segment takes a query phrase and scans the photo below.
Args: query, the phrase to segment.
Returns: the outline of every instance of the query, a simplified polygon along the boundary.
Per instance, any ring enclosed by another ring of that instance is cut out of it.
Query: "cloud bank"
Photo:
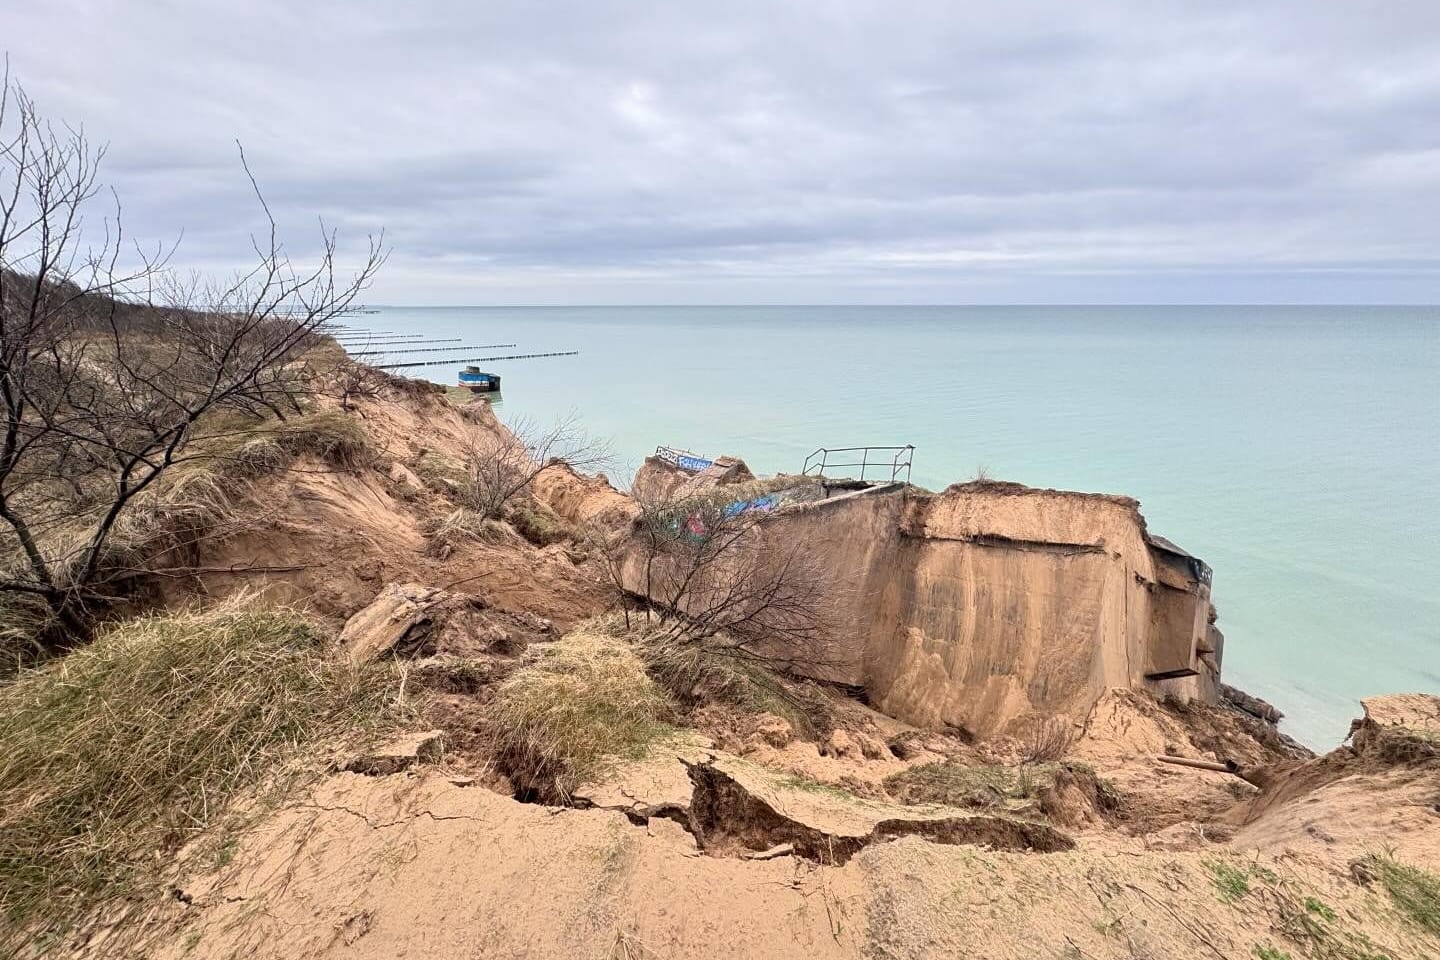
[[[383,227],[394,255],[369,299],[385,303],[1104,302],[1437,302],[1440,278],[1440,3],[1209,2],[789,3],[472,2],[53,0],[0,9],[0,45],[42,110],[110,143],[105,177],[122,196],[129,233],[160,241],[185,233],[178,262],[213,269],[240,262],[259,215],[234,149],[238,137],[297,256],[315,241],[317,216],[355,240]]]

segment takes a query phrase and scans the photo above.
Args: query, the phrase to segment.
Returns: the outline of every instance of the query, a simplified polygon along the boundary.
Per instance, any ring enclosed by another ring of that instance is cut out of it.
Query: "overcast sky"
[[[42,110],[110,143],[105,179],[120,192],[130,233],[162,241],[185,231],[179,262],[217,269],[237,262],[258,219],[233,143],[239,137],[295,254],[312,245],[318,216],[355,240],[383,226],[393,256],[368,300],[379,303],[1440,302],[1440,1],[1042,2],[728,2],[237,0],[6,0],[0,7],[0,47]]]

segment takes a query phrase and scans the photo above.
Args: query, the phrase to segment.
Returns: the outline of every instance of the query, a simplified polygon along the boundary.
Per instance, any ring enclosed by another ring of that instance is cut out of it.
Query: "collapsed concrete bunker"
[[[1218,700],[1224,637],[1214,625],[1210,567],[1171,542],[1148,531],[1137,501],[1119,496],[1062,491],[984,480],[955,484],[935,494],[902,482],[837,481],[799,476],[774,480],[755,506],[766,511],[764,539],[776,543],[803,541],[828,576],[826,621],[831,635],[824,664],[798,667],[820,680],[862,688],[873,706],[892,716],[920,726],[959,728],[979,736],[1008,732],[1043,715],[1084,718],[1108,688],[1150,688],[1153,692],[1213,703]],[[753,475],[737,458],[705,459],[651,456],[636,475],[633,490],[638,500],[695,495],[704,489],[753,481]],[[626,589],[643,596],[646,582],[634,556],[623,566]]]

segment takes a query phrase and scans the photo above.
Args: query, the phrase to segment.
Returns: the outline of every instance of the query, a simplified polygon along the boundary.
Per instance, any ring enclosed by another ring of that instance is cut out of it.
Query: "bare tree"
[[[275,221],[256,187],[269,235],[254,239],[255,266],[221,283],[174,276],[162,253],[125,253],[118,206],[97,225],[98,171],[105,149],[92,146],[80,129],[49,125],[7,71],[0,85],[0,404],[6,417],[0,449],[0,598],[20,595],[44,606],[62,634],[83,635],[93,604],[106,601],[107,552],[120,518],[176,464],[205,455],[203,439],[244,429],[246,420],[298,411],[308,380],[304,356],[326,324],[345,312],[385,259],[380,245],[372,239],[359,267],[349,278],[336,277],[337,237],[323,229],[321,247],[308,267],[292,263],[277,237]],[[41,646],[66,642],[53,634]]]
[[[562,418],[546,429],[525,417],[503,426],[498,421],[470,430],[464,454],[465,477],[462,492],[466,506],[487,518],[499,518],[509,503],[530,493],[532,482],[547,467],[559,461],[578,471],[593,470],[608,461],[608,448],[580,428],[578,417],[573,414]]]
[[[604,546],[596,552],[611,581],[624,598],[640,596],[645,616],[661,642],[698,644],[709,652],[768,661],[804,662],[811,667],[826,662],[825,649],[828,632],[824,611],[830,580],[804,542],[768,536],[766,504],[716,493],[644,504],[631,530],[602,540]]]

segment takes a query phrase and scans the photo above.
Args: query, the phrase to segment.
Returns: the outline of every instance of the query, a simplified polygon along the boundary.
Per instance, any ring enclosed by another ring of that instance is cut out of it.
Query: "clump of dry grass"
[[[425,522],[421,529],[427,539],[426,555],[442,559],[449,557],[459,546],[469,541],[501,543],[514,537],[514,533],[500,521],[484,517],[473,511],[459,507],[445,516]]]
[[[1034,799],[1053,779],[1058,768],[1054,765],[1009,767],[998,765],[971,765],[953,759],[909,768],[885,779],[884,786],[900,802],[910,804],[937,803],[951,806],[974,807],[1008,807]]]
[[[451,498],[459,497],[467,481],[467,476],[463,465],[460,461],[432,450],[424,450],[408,466],[427,488],[436,493]]]
[[[577,530],[548,507],[533,500],[507,508],[505,512],[506,519],[516,531],[529,542],[538,546],[544,546],[578,538]]]
[[[755,713],[770,713],[783,717],[803,736],[816,737],[828,733],[834,726],[833,710],[825,696],[809,684],[788,681],[776,674],[764,660],[742,655],[726,647],[656,637],[637,630],[634,643],[652,678],[681,704],[690,709],[713,703],[727,704]]]
[[[317,411],[274,424],[274,439],[281,449],[293,456],[311,454],[336,467],[353,470],[365,465],[374,454],[371,441],[361,422],[354,417],[338,411]]]
[[[308,747],[379,727],[397,715],[389,667],[353,665],[324,657],[314,628],[293,611],[263,607],[242,596],[215,607],[134,619],[109,628],[90,645],[0,686],[0,906],[0,941],[59,936],[101,903],[143,891],[154,882],[158,855],[171,851],[215,820],[237,792],[264,784],[276,792],[296,781],[280,772]]]
[[[337,468],[351,470],[367,464],[374,455],[374,447],[362,422],[356,417],[337,410],[311,410],[282,419],[269,417],[258,418],[231,411],[219,412],[199,422],[186,455],[199,467],[204,466],[230,477],[254,477],[277,471],[300,455],[311,454]]]
[[[499,760],[516,785],[543,800],[565,802],[578,786],[601,773],[612,758],[640,758],[651,744],[670,730],[666,722],[673,710],[669,699],[647,674],[644,663],[627,642],[583,627],[555,642],[536,647],[537,657],[511,675],[498,687],[489,712]]]

